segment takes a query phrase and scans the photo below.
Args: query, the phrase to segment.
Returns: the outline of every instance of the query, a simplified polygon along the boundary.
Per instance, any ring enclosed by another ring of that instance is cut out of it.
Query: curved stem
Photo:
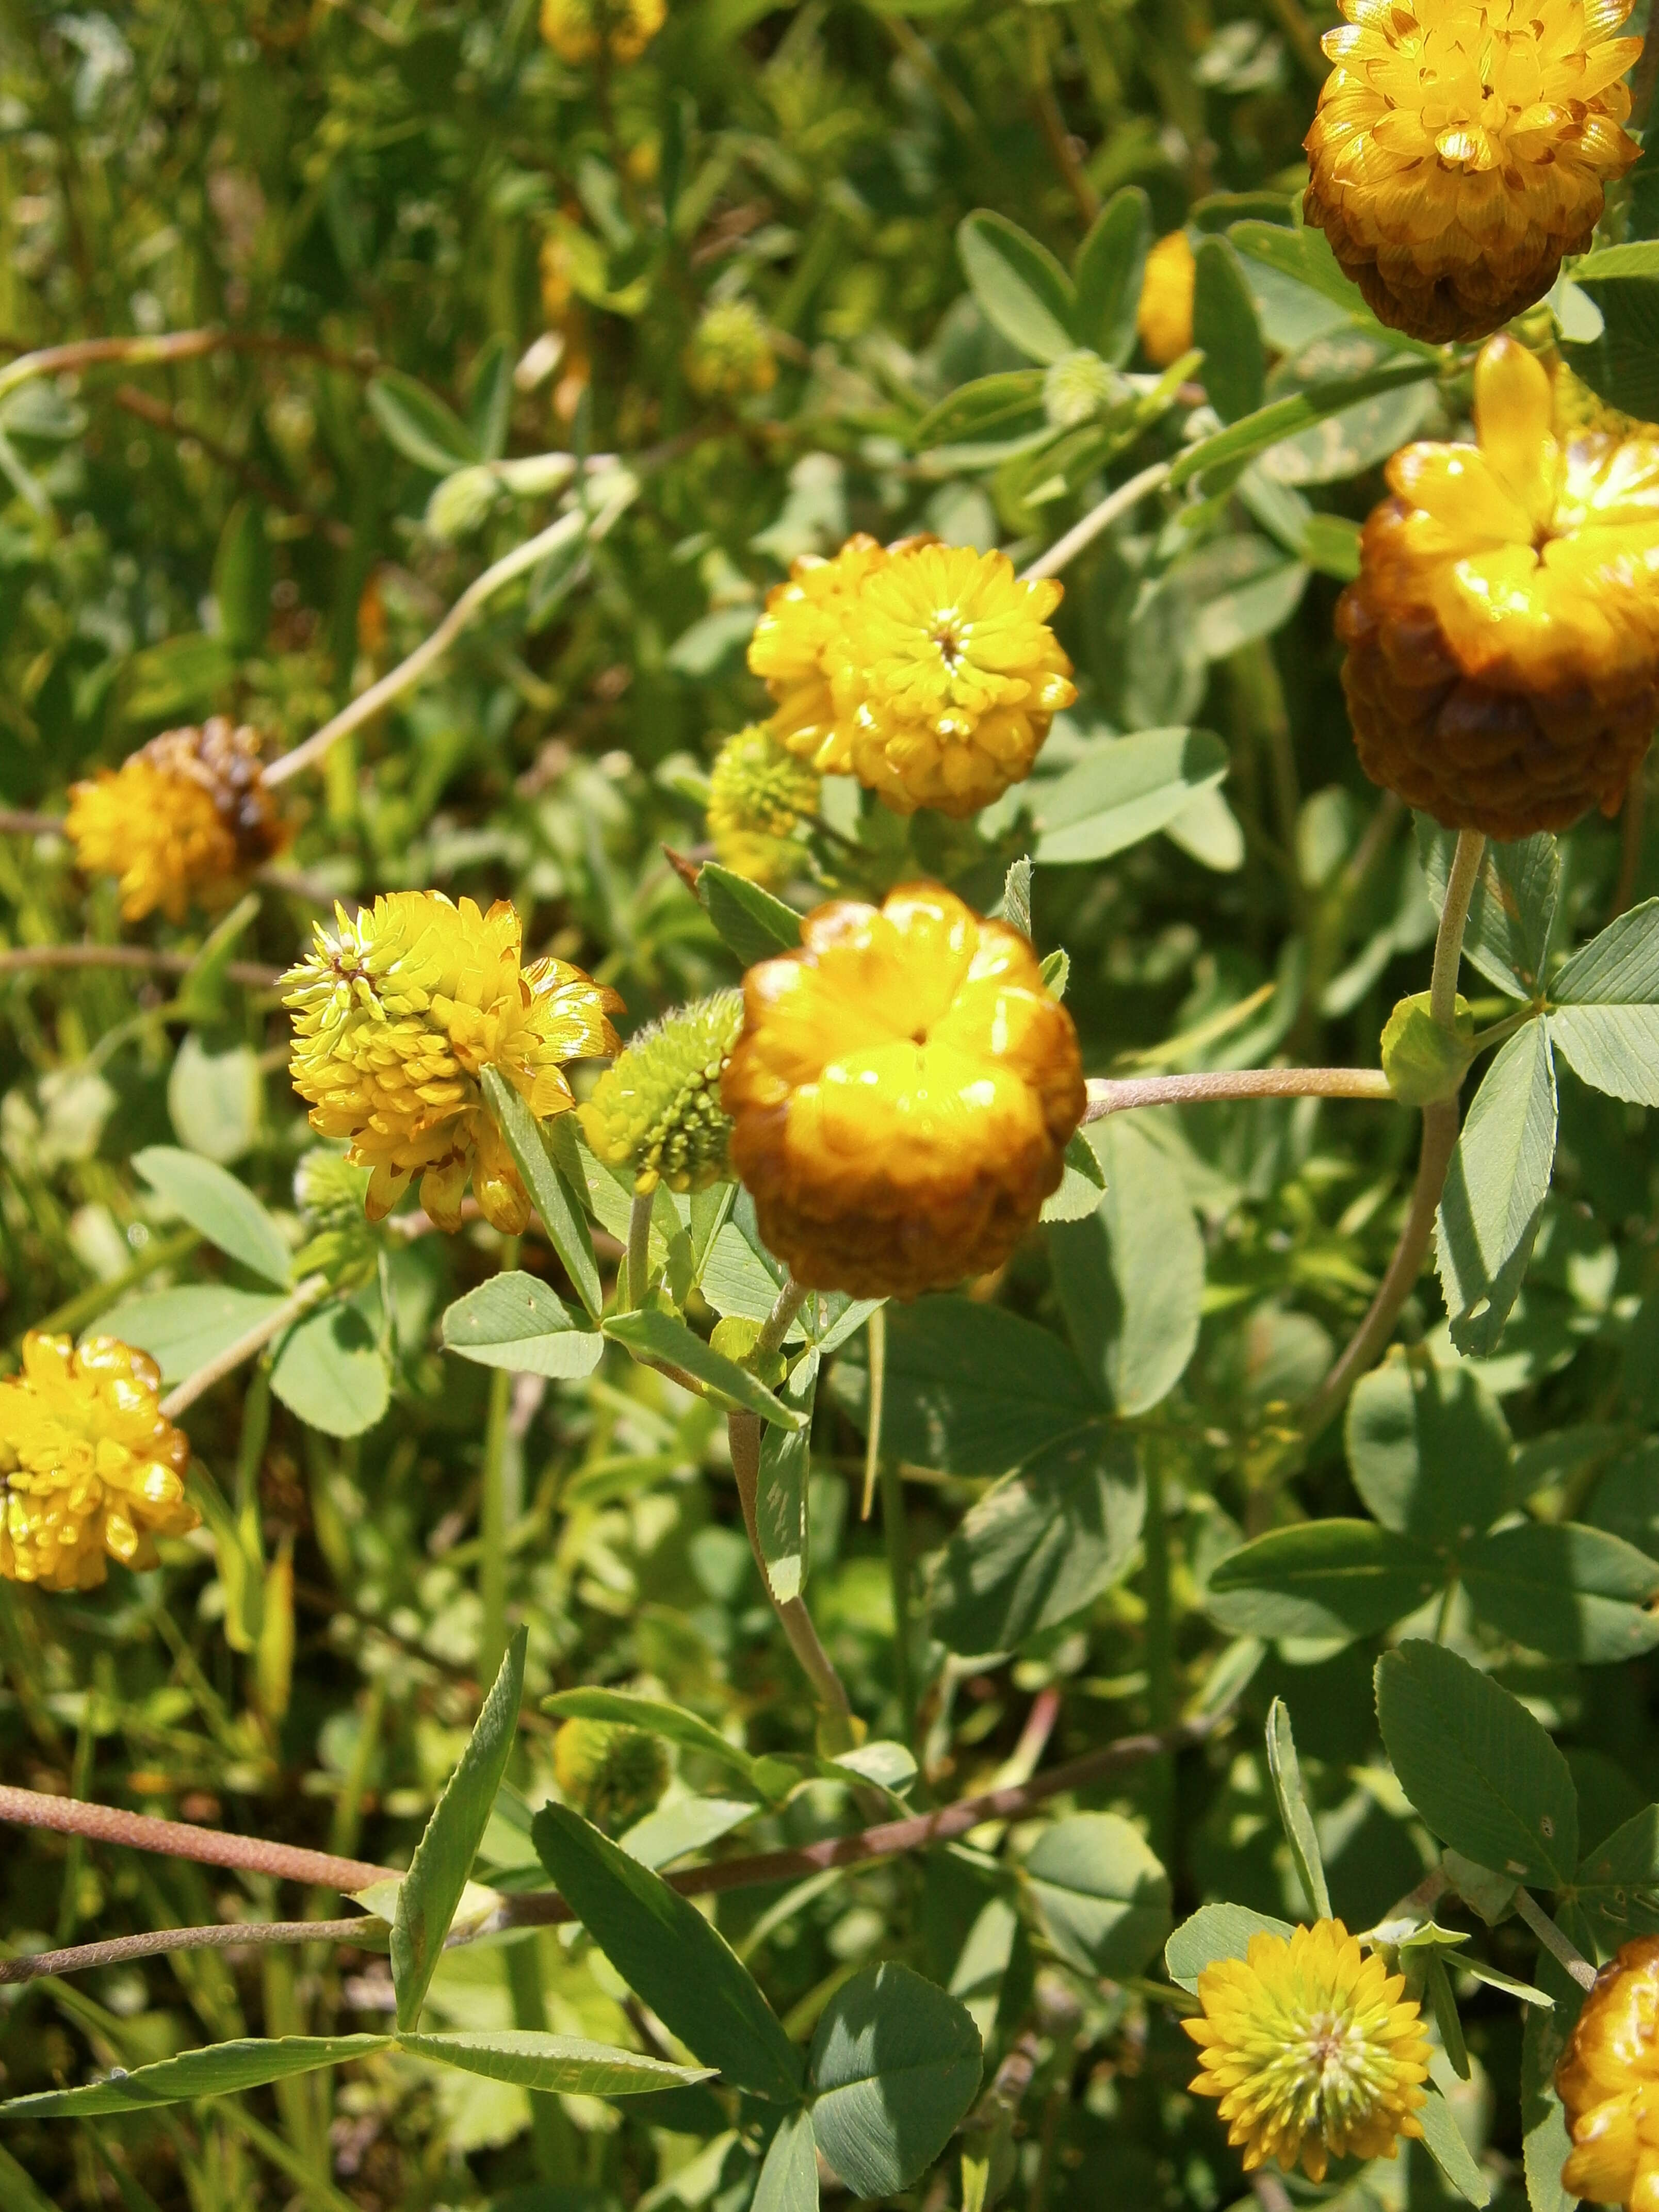
[[[361,726],[421,680],[497,591],[564,546],[603,537],[635,496],[635,483],[625,471],[619,471],[606,499],[593,513],[578,507],[495,562],[471,584],[430,635],[393,669],[366,690],[300,745],[277,759],[264,772],[266,787],[276,786],[318,763],[337,741]]]
[[[1352,1339],[1302,1411],[1301,1425],[1304,1437],[1312,1439],[1340,1408],[1353,1384],[1381,1352],[1418,1278],[1429,1248],[1441,1194],[1458,1136],[1459,1105],[1455,1096],[1424,1108],[1419,1168],[1410,1205],[1395,1251],[1371,1305]],[[1480,833],[1465,830],[1459,835],[1437,935],[1431,989],[1432,1018],[1449,1030],[1454,1026],[1457,982],[1468,912],[1486,842]]]
[[[1542,1945],[1580,1987],[1587,1990],[1594,1988],[1597,1976],[1595,1967],[1580,1954],[1523,1886],[1515,1892],[1516,1911]]]
[[[781,1602],[775,1594],[766,1567],[757,1523],[761,1422],[756,1414],[736,1411],[728,1414],[728,1433],[732,1465],[749,1541],[769,1597],[796,1657],[811,1684],[830,1732],[850,1739],[851,1706],[844,1686],[820,1639],[804,1600],[798,1596]]]
[[[221,1380],[256,1353],[313,1305],[328,1287],[327,1278],[317,1273],[303,1280],[286,1300],[178,1386],[161,1401],[160,1412],[169,1419],[175,1419]]]
[[[1083,1118],[1086,1123],[1103,1119],[1115,1112],[1157,1105],[1271,1097],[1314,1096],[1381,1101],[1394,1097],[1381,1069],[1287,1067],[1262,1069],[1206,1071],[1160,1077],[1091,1079],[1087,1085],[1088,1103]]]
[[[246,1944],[299,1944],[317,1941],[351,1943],[359,1940],[375,1917],[366,1913],[350,1918],[278,1923],[229,1923],[204,1926],[169,1929],[0,1960],[0,1985],[15,1984],[52,1975],[89,1970],[188,1949],[234,1948]]]
[[[1164,484],[1172,470],[1170,462],[1158,462],[1144,470],[1107,496],[1022,572],[1022,580],[1034,580],[1055,574],[1114,522],[1133,509],[1141,498]]]

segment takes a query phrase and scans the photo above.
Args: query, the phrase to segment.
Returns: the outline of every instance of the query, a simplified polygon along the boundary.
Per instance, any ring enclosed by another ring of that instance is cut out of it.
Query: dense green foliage
[[[1258,1097],[1122,1113],[1091,1124],[1046,1218],[997,1279],[884,1311],[814,1301],[786,1376],[752,1349],[778,1286],[744,1199],[659,1195],[649,1249],[680,1309],[617,1310],[630,1201],[562,1121],[549,1152],[507,1086],[490,1097],[540,1217],[524,1240],[362,1222],[355,1186],[319,1181],[275,986],[331,899],[409,888],[516,904],[526,936],[620,992],[624,1035],[792,940],[793,917],[705,861],[707,773],[720,740],[768,711],[744,651],[764,596],[798,554],[923,531],[1029,561],[1140,469],[1170,473],[1069,564],[1057,627],[1080,687],[1026,783],[970,823],[888,814],[842,779],[787,903],[930,875],[1024,923],[1063,983],[1091,1077],[1296,1065],[1375,1068],[1395,1001],[1425,991],[1452,841],[1364,782],[1347,732],[1331,616],[1390,452],[1467,421],[1470,358],[1383,332],[1293,211],[1328,21],[1318,6],[688,2],[629,63],[559,61],[526,0],[141,0],[107,14],[10,0],[0,10],[0,337],[10,349],[204,331],[162,359],[132,343],[0,388],[0,1313],[9,1373],[27,1328],[112,1328],[181,1382],[321,1269],[321,1304],[188,1413],[203,1530],[83,1595],[0,1584],[0,1783],[415,1869],[361,1943],[187,1950],[0,1989],[0,2087],[42,2101],[0,2118],[0,2207],[543,2212],[810,2212],[820,2184],[939,2212],[1249,2202],[1178,2024],[1199,1970],[1261,1926],[1332,1911],[1370,1929],[1453,1851],[1435,1932],[1392,1930],[1438,2025],[1431,2147],[1291,2193],[1353,2206],[1564,2205],[1549,2065],[1579,1992],[1510,1907],[1523,1879],[1592,1960],[1659,1918],[1651,1647],[1659,1643],[1659,1186],[1645,1111],[1659,1103],[1658,844],[1631,814],[1488,854],[1462,974],[1476,1058],[1439,1250],[1345,1420],[1300,1416],[1367,1308],[1401,1227],[1422,1121],[1468,1064],[1421,1010],[1389,1037],[1397,1098]],[[229,712],[289,749],[410,652],[484,568],[574,512],[566,539],[497,594],[428,679],[327,753],[290,854],[224,916],[133,923],[52,826],[70,785],[171,726]],[[334,1914],[331,1892],[57,1835],[0,1832],[6,1954],[175,1926]],[[648,1870],[795,1848],[1006,1784],[1186,1718],[1192,1740],[896,1858],[790,1872],[694,1906]],[[1638,255],[1553,296],[1566,353],[1605,397],[1648,415],[1659,269]],[[762,1418],[760,1543],[779,1599],[804,1589],[866,1741],[824,1727],[745,1540],[725,1413]],[[1161,376],[1133,327],[1147,244],[1184,222],[1199,245],[1194,349]],[[673,1780],[642,1828],[605,1817],[663,1762],[604,1743],[555,1772],[556,1727],[627,1721],[672,1747]],[[580,1919],[441,1945],[552,1881]],[[722,380],[708,313],[742,300],[769,369]],[[129,944],[173,965],[31,964],[38,948]],[[1611,204],[1606,244],[1659,229],[1644,171]],[[865,1504],[872,1357],[885,1387]],[[212,2046],[144,2086],[101,2081]]]

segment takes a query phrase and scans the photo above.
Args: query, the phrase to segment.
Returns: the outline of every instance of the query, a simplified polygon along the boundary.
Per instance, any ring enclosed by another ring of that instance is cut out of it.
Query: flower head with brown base
[[[216,716],[201,726],[169,730],[150,741],[116,769],[71,786],[66,827],[82,869],[119,877],[124,918],[136,922],[158,908],[175,923],[183,921],[192,901],[210,908],[228,904],[253,871],[283,850],[292,836],[262,778],[259,732]]]
[[[1363,532],[1361,574],[1339,602],[1336,630],[1348,649],[1343,676],[1361,762],[1370,777],[1447,825],[1508,839],[1567,827],[1592,805],[1616,811],[1659,717],[1659,430],[1633,439],[1589,428],[1555,434],[1547,371],[1506,335],[1486,347],[1475,368],[1476,444],[1416,443],[1395,454],[1387,472],[1395,495],[1375,510]]]
[[[439,891],[384,895],[353,917],[337,906],[335,931],[318,924],[313,951],[283,978],[295,1029],[289,1071],[320,1134],[348,1140],[347,1159],[372,1169],[364,1206],[370,1220],[382,1219],[418,1174],[422,1206],[441,1229],[459,1228],[461,1200],[471,1180],[486,1219],[505,1234],[520,1233],[532,1220],[531,1202],[483,1097],[481,1078],[493,1066],[542,1121],[574,1108],[564,1066],[574,1060],[613,1056],[620,1044],[608,1017],[622,1002],[580,969],[553,957],[522,963],[520,921],[510,904],[499,901],[484,915],[470,898],[455,904]]]
[[[1623,128],[1632,101],[1622,79],[1642,50],[1640,39],[1617,37],[1634,0],[1340,0],[1346,22],[1323,38],[1334,65],[1305,143],[1310,163],[1305,220],[1324,230],[1337,259],[1382,321],[1431,343],[1478,338],[1493,331],[1551,289],[1564,256],[1583,251],[1602,212],[1605,186],[1631,167],[1640,149]]]
[[[1659,2212],[1659,1937],[1649,1936],[1626,1944],[1601,1971],[1583,2007],[1557,2069],[1556,2081],[1574,2147],[1563,2168],[1562,2186],[1570,2194],[1595,2203],[1624,2206],[1627,2212]]]
[[[1064,1149],[1080,1122],[1086,1097],[1072,1018],[1047,989],[1030,942],[1005,923],[981,921],[950,891],[923,883],[892,891],[880,908],[846,900],[822,906],[804,922],[802,949],[751,968],[744,981],[745,1025],[724,1077],[723,1097],[733,1121],[732,1161],[755,1201],[762,1236],[801,1285],[864,1297],[913,1297],[1000,1266],[1062,1178]]]
[[[914,540],[884,550],[868,538],[852,538],[832,562],[796,563],[789,583],[773,592],[750,648],[750,666],[766,678],[779,705],[769,726],[781,744],[821,774],[850,773],[902,815],[927,805],[959,819],[979,811],[1028,775],[1055,713],[1076,698],[1070,663],[1048,623],[1063,594],[1059,583],[1018,578],[1006,555]]]
[[[21,1372],[0,1382],[0,1577],[57,1591],[88,1589],[104,1583],[108,1558],[140,1570],[156,1565],[155,1537],[185,1534],[199,1524],[199,1515],[185,1500],[184,1477],[191,1458],[188,1439],[160,1410],[158,1368],[145,1354],[109,1337],[94,1338],[77,1349],[70,1338],[31,1333],[23,1340]]]
[[[1189,2086],[1199,2094],[1217,2098],[1232,2145],[1243,2148],[1247,2172],[1275,2160],[1285,2173],[1300,2165],[1311,2182],[1322,2182],[1330,2157],[1393,2158],[1400,2138],[1422,2136],[1416,2112],[1425,2101],[1430,2051],[1417,2002],[1403,1996],[1404,1978],[1389,1974],[1376,1954],[1366,1954],[1340,1921],[1327,1919],[1295,1929],[1288,1939],[1265,1931],[1249,1937],[1247,1957],[1219,1960],[1205,1969],[1197,1981],[1201,2013],[1181,2024],[1200,2049],[1200,2071]]]

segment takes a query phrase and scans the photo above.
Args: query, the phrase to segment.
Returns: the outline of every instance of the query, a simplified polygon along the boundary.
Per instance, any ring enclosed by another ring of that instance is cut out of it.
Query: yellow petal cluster
[[[562,1066],[576,1060],[613,1055],[619,1043],[608,1016],[621,1001],[578,968],[552,957],[523,963],[520,921],[511,904],[499,901],[484,915],[470,898],[456,903],[435,890],[384,895],[354,915],[337,905],[334,930],[317,924],[313,951],[284,977],[284,1003],[295,1014],[290,1073],[320,1134],[348,1140],[347,1160],[372,1170],[365,1202],[369,1219],[383,1218],[418,1175],[422,1206],[441,1229],[458,1229],[469,1180],[486,1219],[506,1234],[528,1227],[532,1208],[482,1095],[484,1069],[494,1066],[543,1121],[575,1104]]]
[[[1144,353],[1158,367],[1167,368],[1191,348],[1196,268],[1195,257],[1184,231],[1176,230],[1157,240],[1147,257],[1137,315],[1137,329]]]
[[[636,59],[665,24],[666,0],[542,0],[540,21],[543,37],[562,59],[575,67],[591,61],[604,50],[613,62],[628,63]]]
[[[136,922],[158,908],[174,923],[183,921],[193,900],[210,908],[228,903],[253,870],[283,849],[291,836],[262,779],[259,734],[216,716],[203,726],[166,731],[128,758],[120,768],[72,785],[65,827],[83,871],[119,877],[124,918]]]
[[[1305,144],[1311,165],[1305,219],[1324,230],[1337,259],[1382,321],[1431,342],[1478,338],[1493,331],[1551,289],[1564,256],[1583,251],[1602,212],[1605,186],[1629,169],[1640,149],[1623,128],[1632,101],[1622,79],[1642,50],[1640,39],[1617,37],[1634,0],[1340,0],[1346,23],[1324,36],[1323,48],[1334,64]]]
[[[1624,2206],[1627,2212],[1659,2212],[1659,1937],[1648,1936],[1626,1943],[1601,1971],[1578,2016],[1556,2071],[1556,2087],[1562,2100],[1573,2148],[1562,2169],[1562,2186],[1568,2193],[1594,2203]]]
[[[702,313],[687,349],[684,366],[691,389],[703,398],[733,400],[769,391],[776,380],[776,362],[767,324],[752,301],[740,299],[713,303]]]
[[[105,1581],[108,1558],[140,1570],[156,1565],[155,1537],[183,1535],[199,1525],[199,1515],[185,1502],[184,1477],[191,1458],[188,1438],[160,1412],[158,1368],[146,1355],[112,1338],[96,1337],[77,1349],[70,1337],[31,1333],[23,1339],[21,1373],[0,1382],[0,1577],[57,1591],[90,1589]]]
[[[725,740],[713,766],[707,812],[708,828],[720,864],[768,888],[786,879],[801,866],[805,855],[796,834],[804,821],[816,815],[821,793],[818,775],[781,745],[764,725],[753,725]]]
[[[1005,556],[914,539],[887,549],[860,535],[829,562],[806,556],[794,563],[789,580],[773,590],[750,646],[750,667],[767,681],[777,706],[769,726],[780,743],[820,773],[851,773],[900,814],[927,805],[960,819],[980,810],[1028,775],[1054,714],[1076,698],[1070,664],[1048,623],[1063,592],[1054,580],[1021,580]]]
[[[1591,805],[1615,811],[1659,719],[1659,429],[1631,438],[1598,428],[1555,428],[1547,371],[1507,334],[1484,349],[1475,371],[1476,443],[1417,443],[1397,453],[1386,472],[1395,495],[1375,510],[1363,531],[1361,574],[1339,602],[1337,630],[1348,649],[1343,676],[1361,763],[1371,778],[1448,825],[1507,838],[1566,828]]]
[[[736,1168],[753,1197],[763,1238],[803,1285],[862,1297],[913,1297],[1000,1266],[1062,1178],[1064,1149],[1080,1122],[1086,1099],[1076,1035],[1067,1012],[1048,991],[1030,944],[1008,925],[981,920],[950,891],[926,882],[895,890],[879,908],[849,900],[823,905],[803,923],[801,950],[760,963],[744,979],[744,1026],[723,1080]]]
[[[1200,2070],[1188,2087],[1217,2100],[1232,2144],[1243,2149],[1247,2172],[1275,2160],[1286,2173],[1300,2164],[1310,2181],[1321,2182],[1331,2157],[1393,2158],[1399,2137],[1422,2136],[1416,2112],[1425,2103],[1430,2050],[1417,2002],[1403,1997],[1404,1977],[1390,1976],[1376,1954],[1366,1954],[1340,1920],[1322,1919],[1284,1938],[1265,1931],[1249,1938],[1247,1958],[1217,1960],[1198,1978],[1200,2014],[1181,2023],[1200,2048]]]

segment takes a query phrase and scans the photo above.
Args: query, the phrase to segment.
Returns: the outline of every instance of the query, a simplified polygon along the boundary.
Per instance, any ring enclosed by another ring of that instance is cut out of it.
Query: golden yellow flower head
[[[737,299],[713,303],[702,313],[685,353],[684,369],[692,389],[702,398],[734,400],[769,391],[776,380],[776,362],[767,324],[757,308],[749,300]]]
[[[666,12],[665,0],[542,0],[540,21],[543,37],[564,62],[576,66],[588,62],[605,48],[613,62],[626,63],[637,59],[663,26]]]
[[[574,1106],[563,1064],[615,1054],[619,1042],[607,1017],[622,1002],[580,969],[551,957],[522,964],[520,921],[510,904],[499,901],[484,915],[470,898],[455,904],[439,891],[384,895],[353,916],[337,905],[335,931],[318,924],[313,951],[283,979],[295,1019],[290,1073],[320,1134],[348,1140],[347,1159],[372,1170],[365,1200],[369,1219],[383,1218],[418,1174],[422,1206],[441,1229],[457,1229],[469,1179],[486,1219],[506,1234],[522,1232],[532,1216],[528,1197],[482,1097],[481,1076],[491,1066],[518,1091],[538,1121]]]
[[[77,1349],[69,1337],[32,1333],[23,1339],[21,1373],[0,1382],[0,1577],[53,1590],[87,1590],[104,1582],[110,1557],[138,1570],[157,1564],[155,1537],[182,1535],[199,1525],[199,1515],[185,1502],[184,1477],[191,1458],[188,1438],[160,1412],[158,1368],[146,1355],[110,1337],[96,1337]]]
[[[120,766],[71,786],[66,827],[82,870],[119,877],[124,917],[135,921],[159,908],[173,922],[183,921],[192,899],[210,908],[229,903],[252,872],[283,848],[293,835],[263,781],[258,732],[216,716],[201,726],[171,730],[151,740]]]
[[[1201,2013],[1181,2024],[1200,2046],[1200,2070],[1189,2087],[1217,2100],[1231,2144],[1243,2148],[1247,2172],[1274,2160],[1288,2173],[1299,2163],[1310,2180],[1322,2182],[1330,2157],[1393,2158],[1401,2136],[1419,2137],[1430,2052],[1417,2002],[1403,1996],[1404,1977],[1390,1976],[1376,1954],[1366,1955],[1340,1921],[1327,1919],[1296,1929],[1288,1939],[1265,1932],[1250,1936],[1247,1959],[1218,1960],[1203,1971],[1197,1984]]]
[[[1622,78],[1641,51],[1641,40],[1617,38],[1634,0],[1340,0],[1346,21],[1322,40],[1334,65],[1305,143],[1310,163],[1305,220],[1324,230],[1337,259],[1382,321],[1431,342],[1479,338],[1496,330],[1550,289],[1564,257],[1584,250],[1602,210],[1605,186],[1629,169],[1640,149],[1622,127],[1632,102]]]
[[[725,740],[713,766],[707,812],[708,827],[720,863],[753,881],[769,887],[786,879],[801,866],[805,854],[796,833],[818,811],[821,781],[816,773],[781,745],[764,725],[753,725]]]
[[[1395,496],[1375,509],[1363,532],[1361,574],[1338,603],[1337,632],[1348,648],[1343,677],[1361,762],[1370,777],[1449,827],[1476,829],[1504,840],[1567,827],[1591,805],[1614,811],[1659,720],[1659,433],[1626,440],[1597,430],[1554,434],[1548,374],[1514,338],[1502,335],[1483,349],[1475,371],[1476,444],[1418,442],[1395,453],[1386,472]]]
[[[1080,1121],[1086,1099],[1076,1034],[1067,1012],[1048,991],[1030,942],[1006,924],[982,921],[951,892],[926,882],[894,890],[880,908],[848,900],[821,906],[802,925],[803,948],[751,968],[744,980],[744,1026],[724,1079],[724,1103],[733,1118],[732,1162],[753,1197],[764,1242],[807,1286],[864,1297],[911,1297],[997,1267],[1007,1258],[1061,1179],[1065,1148]]]
[[[667,1785],[671,1772],[665,1745],[651,1733],[626,1724],[573,1717],[562,1723],[554,1737],[555,1776],[564,1798],[585,1817],[611,1834],[622,1832],[654,1808]]]
[[[884,550],[867,538],[853,538],[831,563],[796,562],[789,583],[775,588],[750,647],[750,666],[766,678],[779,705],[769,726],[781,743],[821,773],[851,773],[900,814],[927,805],[958,818],[979,811],[1028,774],[1055,713],[1076,698],[1070,664],[1047,622],[1064,593],[1057,582],[1019,580],[1006,556],[915,539]]]
[[[1137,331],[1146,356],[1160,368],[1170,366],[1191,348],[1196,268],[1195,257],[1183,229],[1162,237],[1148,253],[1137,315]]]
[[[743,1023],[741,994],[729,989],[679,1010],[633,1038],[578,1111],[584,1133],[594,1156],[611,1166],[635,1170],[636,1194],[647,1195],[661,1182],[679,1194],[696,1191],[729,1176],[730,1121],[720,1103],[720,1079]]]
[[[1627,2212],[1659,2212],[1659,1937],[1648,1936],[1626,1943],[1600,1973],[1578,2016],[1555,2075],[1573,2147],[1562,2170],[1562,2186],[1574,2196],[1595,2203],[1624,2206]]]

